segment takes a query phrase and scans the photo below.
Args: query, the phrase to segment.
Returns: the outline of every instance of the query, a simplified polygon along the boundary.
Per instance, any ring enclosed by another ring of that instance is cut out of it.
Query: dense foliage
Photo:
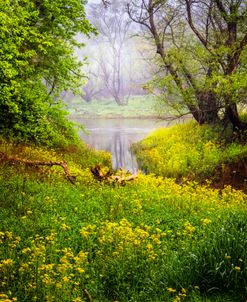
[[[1,56],[0,65],[0,133],[9,136],[14,136],[21,140],[29,140],[39,143],[48,143],[54,139],[56,144],[60,140],[69,138],[74,136],[71,124],[67,122],[61,109],[59,97],[62,92],[69,89],[74,90],[82,84],[81,65],[73,55],[74,46],[80,46],[76,39],[76,34],[81,33],[87,35],[94,31],[85,16],[83,0],[63,0],[47,1],[25,0],[7,0],[0,3],[0,17],[1,21],[0,28],[0,52]],[[58,134],[62,135],[59,139]]]
[[[60,168],[35,168],[11,165],[3,160],[0,165],[0,222],[0,300],[5,302],[22,301],[69,301],[73,302],[90,301],[106,302],[111,301],[155,302],[208,301],[223,302],[245,301],[246,296],[247,262],[247,214],[246,209],[247,195],[228,186],[221,191],[191,183],[184,185],[178,185],[172,180],[157,177],[140,175],[137,179],[123,186],[100,183],[93,178],[88,169],[82,169],[79,157],[67,155],[71,171],[78,175],[75,187],[66,181]],[[61,155],[48,151],[21,146],[17,148],[2,141],[2,151],[18,153],[21,158],[59,159]],[[85,148],[84,159],[89,154]]]

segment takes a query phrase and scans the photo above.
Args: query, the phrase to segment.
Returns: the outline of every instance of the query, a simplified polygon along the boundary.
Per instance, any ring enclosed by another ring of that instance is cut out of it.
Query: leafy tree
[[[5,135],[18,137],[23,140],[31,140],[37,143],[47,143],[59,136],[73,136],[71,125],[67,122],[64,114],[61,110],[59,97],[62,91],[70,90],[75,91],[82,81],[81,65],[73,55],[75,45],[80,46],[84,45],[76,40],[78,32],[88,36],[95,31],[85,17],[84,0],[6,0],[0,2],[0,53],[1,57],[0,64],[0,132]]]
[[[247,3],[242,0],[184,0],[169,1],[161,0],[133,0],[128,2],[128,12],[131,19],[142,26],[154,42],[157,53],[160,57],[159,64],[163,71],[158,83],[160,88],[165,88],[166,93],[175,95],[175,100],[181,100],[172,104],[177,108],[187,108],[199,124],[224,122],[226,124],[232,124],[234,128],[246,129],[247,125],[239,117],[237,105],[245,102],[247,95],[247,74],[246,70],[247,40]]]

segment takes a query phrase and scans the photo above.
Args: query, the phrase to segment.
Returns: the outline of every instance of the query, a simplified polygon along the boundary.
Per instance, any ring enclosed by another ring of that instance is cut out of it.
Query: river
[[[81,132],[80,136],[88,145],[98,150],[103,150],[111,152],[112,156],[112,165],[114,169],[118,169],[122,168],[133,173],[138,170],[136,159],[130,148],[131,144],[140,141],[155,129],[163,126],[163,127],[168,125],[168,123],[163,121],[158,121],[154,119],[109,119],[97,118],[89,119],[77,117],[72,119],[85,126],[88,134]]]

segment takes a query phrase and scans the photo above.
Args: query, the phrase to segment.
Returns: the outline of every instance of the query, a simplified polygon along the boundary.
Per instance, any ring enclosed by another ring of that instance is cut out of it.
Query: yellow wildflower
[[[5,236],[8,237],[6,238],[10,240],[13,239],[13,233],[11,232],[7,232],[9,231],[5,232]]]
[[[213,220],[211,220],[207,218],[203,219],[201,219],[201,221],[203,225],[207,225],[213,222],[211,221]]]
[[[83,300],[79,297],[78,297],[74,299],[73,298],[72,302],[83,302]]]
[[[30,253],[31,252],[31,248],[27,247],[28,248],[24,248],[21,252],[24,254]]]
[[[77,269],[76,267],[77,272],[79,272],[81,274],[85,272],[86,271],[82,268],[78,267]]]
[[[167,291],[170,293],[175,293],[176,291],[176,289],[170,287],[166,289],[168,290]]]
[[[0,299],[8,298],[9,297],[5,294],[0,293]]]
[[[44,284],[49,285],[53,284],[53,282],[51,278],[50,278],[48,274],[44,274],[43,279],[42,280]]]
[[[231,256],[227,255],[225,255],[225,259],[231,259]]]
[[[71,280],[66,276],[64,276],[63,279],[64,282],[69,282]]]
[[[186,289],[182,288],[181,292],[184,294],[186,294]]]
[[[13,260],[11,259],[4,259],[6,260],[2,260],[0,265],[3,266],[11,266],[13,264]]]
[[[61,229],[65,231],[70,230],[70,227],[64,223],[63,222],[60,226],[60,230]]]
[[[184,223],[185,233],[190,234],[194,233],[196,229],[190,222],[186,222]]]

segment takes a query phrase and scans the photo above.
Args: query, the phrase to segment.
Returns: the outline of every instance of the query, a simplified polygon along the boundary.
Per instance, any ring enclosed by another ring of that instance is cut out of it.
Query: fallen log
[[[132,174],[127,176],[123,176],[113,175],[112,174],[111,179],[115,180],[120,183],[127,181],[129,181],[133,180],[138,177],[138,173],[134,174]]]
[[[55,166],[59,166],[63,168],[66,178],[73,184],[75,184],[75,176],[72,176],[70,173],[68,166],[66,162],[52,161],[47,161],[31,160],[23,159],[15,156],[11,156],[5,153],[1,152],[0,153],[0,158],[1,160],[5,160],[9,162],[17,163],[22,164],[29,166],[51,166],[49,167]]]
[[[113,175],[113,172],[110,168],[109,170],[105,172],[100,166],[101,165],[96,165],[96,166],[91,168],[91,171],[93,175],[97,180],[101,181],[116,182],[122,184],[126,182],[126,181],[130,181],[133,180],[138,177],[138,173],[134,174],[126,175],[127,174],[123,172],[125,171],[120,171],[120,175]]]

